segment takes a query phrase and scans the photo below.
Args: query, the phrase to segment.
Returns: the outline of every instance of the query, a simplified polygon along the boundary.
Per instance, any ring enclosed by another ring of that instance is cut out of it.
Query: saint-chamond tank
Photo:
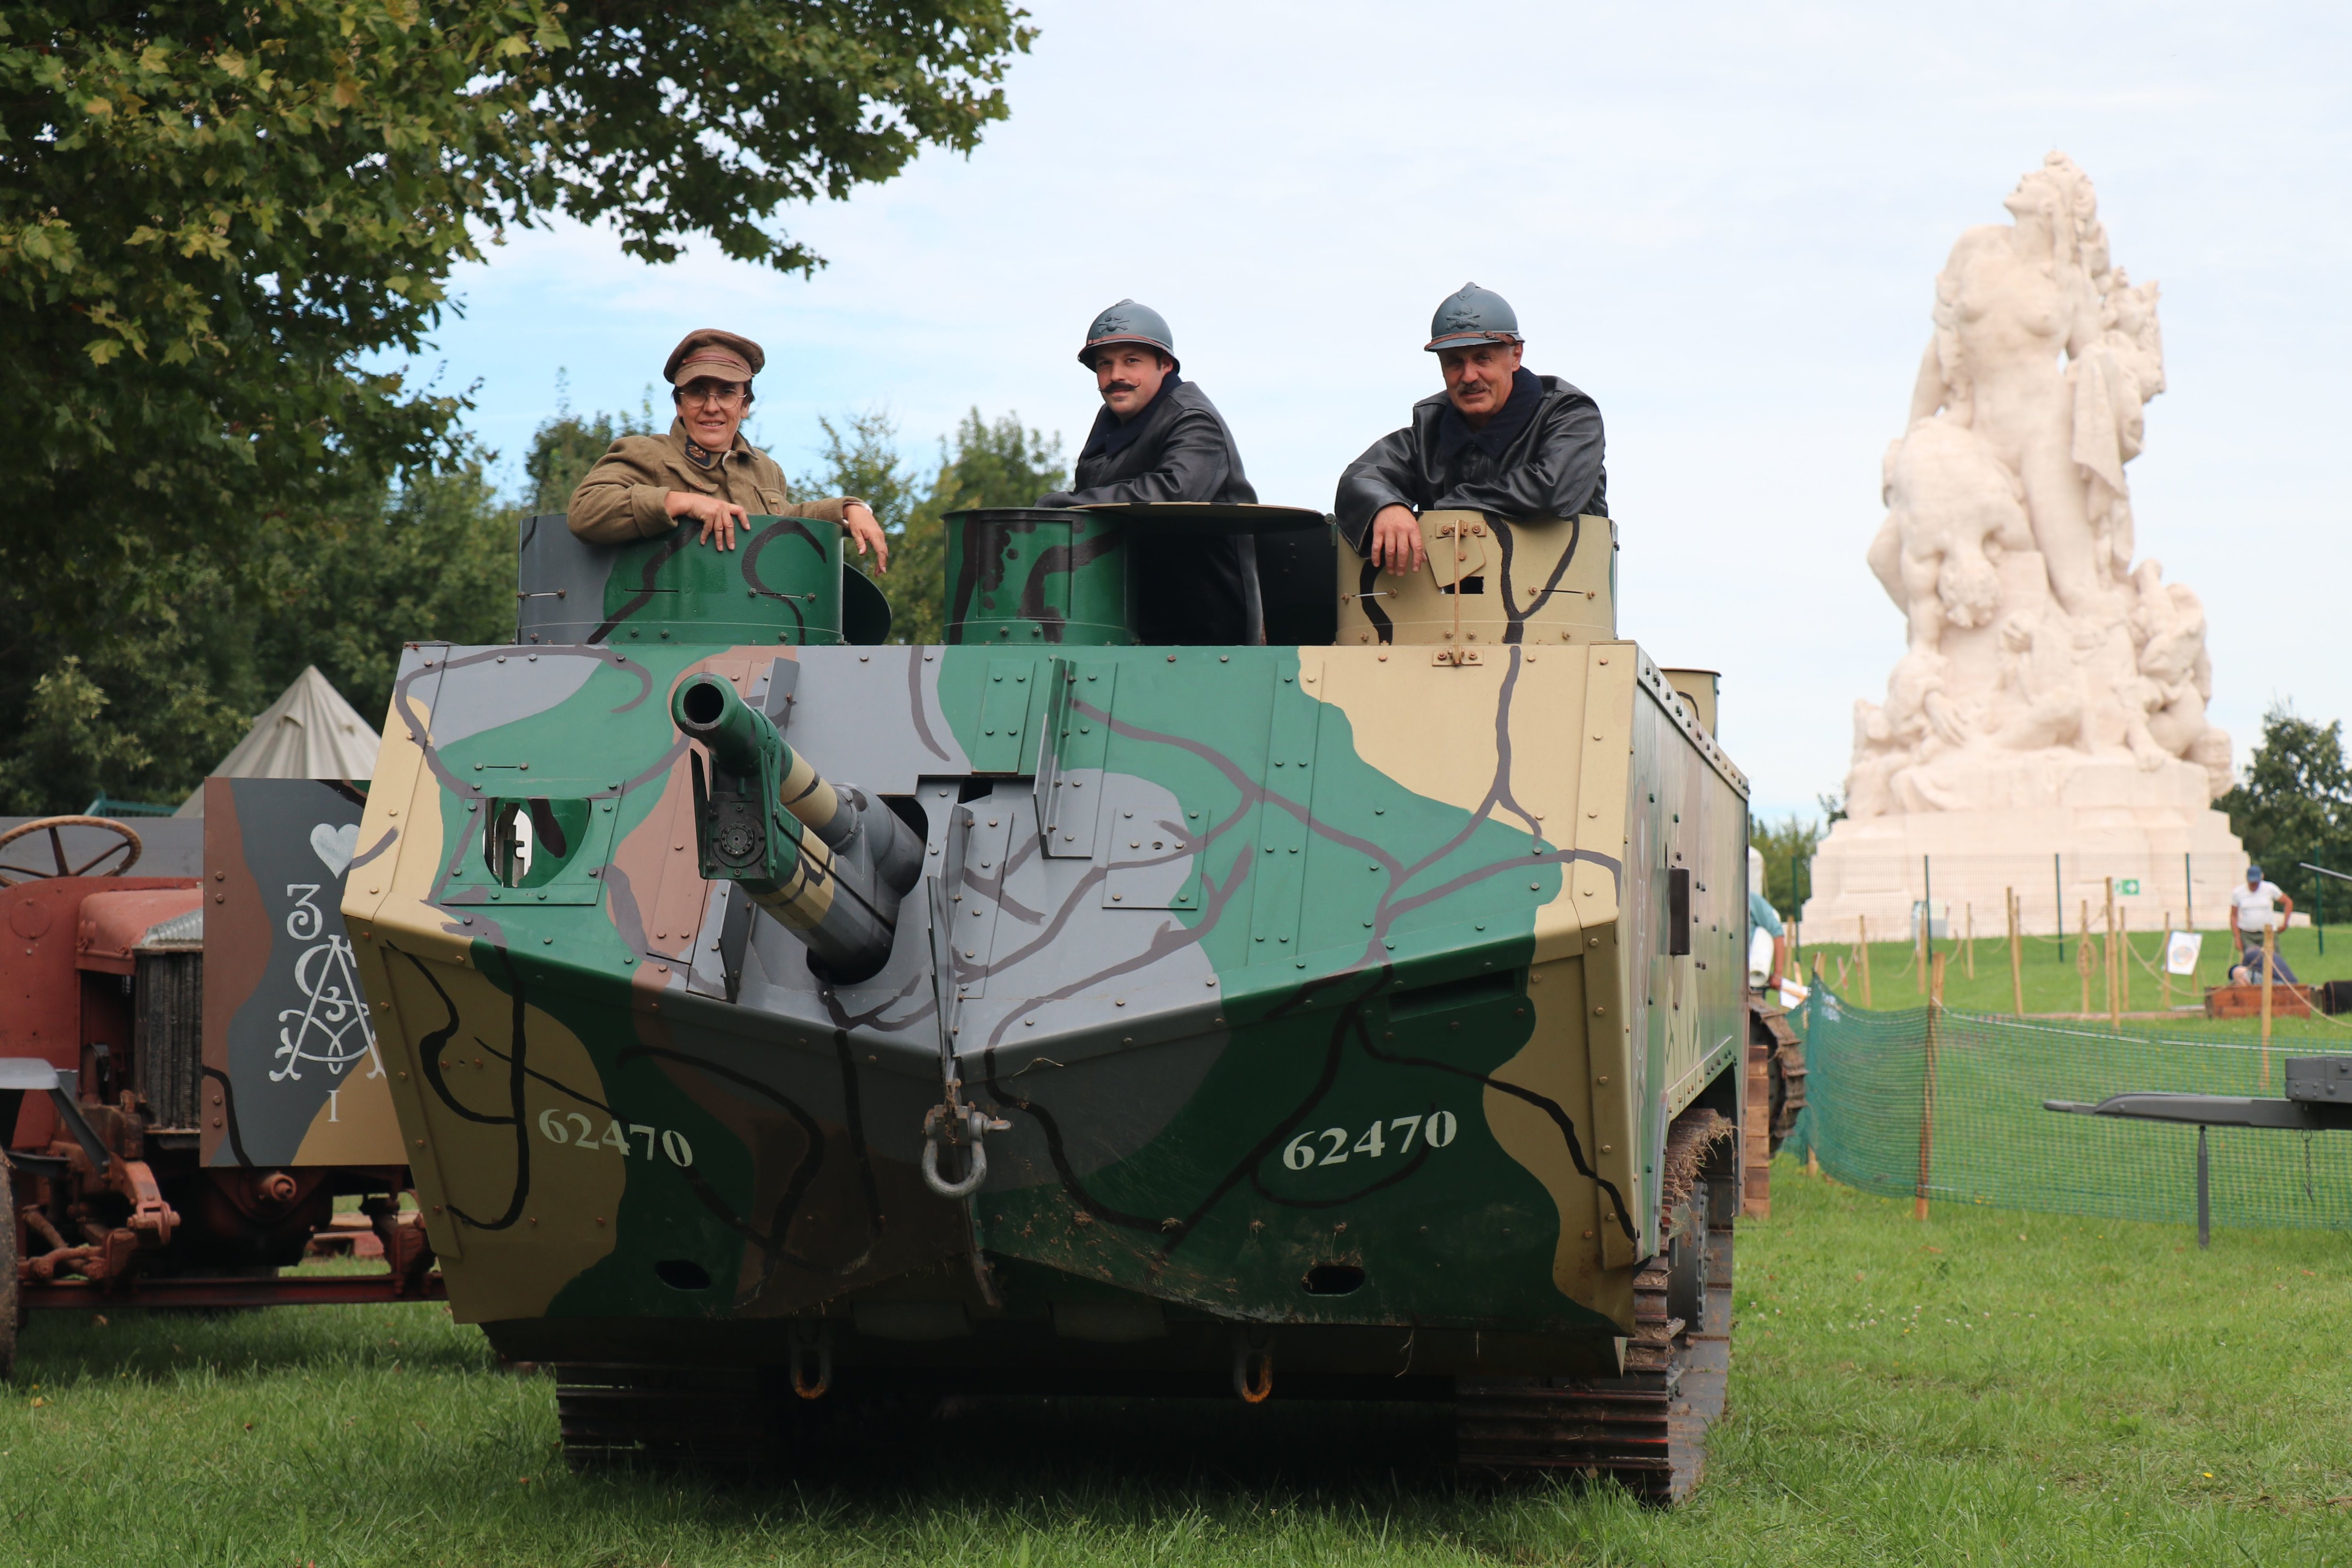
[[[509,1357],[556,1365],[563,1440],[573,1461],[793,1450],[846,1414],[959,1393],[1420,1400],[1452,1405],[1457,1463],[1470,1471],[1604,1474],[1656,1500],[1688,1491],[1724,1402],[1750,1034],[1745,953],[1747,783],[1714,741],[1714,678],[1664,670],[1614,626],[1615,524],[1430,511],[1420,571],[1376,571],[1317,512],[1276,507],[1151,506],[969,511],[949,518],[945,646],[888,645],[888,607],[825,522],[757,517],[735,551],[698,542],[693,527],[623,547],[588,545],[551,515],[521,524],[518,633],[509,646],[405,647],[343,904],[447,1300]],[[1267,645],[1146,643],[1136,621],[1136,539],[1236,533],[1255,547]]]

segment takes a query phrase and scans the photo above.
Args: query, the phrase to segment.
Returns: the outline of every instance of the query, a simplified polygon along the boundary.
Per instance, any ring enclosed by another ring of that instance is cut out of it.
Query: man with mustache
[[[1076,461],[1073,489],[1042,496],[1040,508],[1079,508],[1108,503],[1184,501],[1253,504],[1257,500],[1228,428],[1204,392],[1181,377],[1169,327],[1157,311],[1125,299],[1096,317],[1077,358],[1095,373],[1103,404]],[[1262,644],[1265,637],[1254,539],[1250,534],[1155,536],[1141,529],[1131,543],[1139,634],[1146,644]]]
[[[1471,283],[1440,303],[1424,350],[1438,355],[1444,390],[1415,404],[1410,425],[1379,440],[1343,472],[1335,504],[1339,527],[1352,547],[1389,572],[1410,573],[1421,569],[1425,552],[1417,513],[1431,510],[1477,510],[1516,518],[1566,518],[1584,514],[1607,516],[1603,428],[1595,401],[1562,378],[1527,372],[1515,311],[1499,295]]]
[[[887,571],[888,542],[864,500],[844,497],[792,504],[784,475],[774,460],[742,438],[739,430],[752,403],[751,379],[764,367],[764,353],[755,342],[730,332],[706,328],[688,334],[665,362],[664,376],[672,385],[677,416],[666,436],[630,435],[616,439],[574,489],[567,512],[572,532],[595,543],[624,543],[666,534],[682,520],[701,523],[698,542],[732,551],[737,531],[751,515],[789,515],[841,525],[861,556],[872,552],[877,573]]]

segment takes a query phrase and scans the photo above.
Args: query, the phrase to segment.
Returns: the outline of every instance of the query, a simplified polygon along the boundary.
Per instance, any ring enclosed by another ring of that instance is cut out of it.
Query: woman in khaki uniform
[[[617,438],[581,482],[569,501],[569,525],[575,535],[596,543],[623,543],[667,533],[682,519],[701,522],[700,542],[733,550],[736,529],[751,515],[790,515],[842,525],[860,556],[873,553],[877,574],[887,571],[888,543],[870,509],[856,498],[838,498],[793,504],[781,467],[741,437],[740,427],[752,401],[751,380],[765,364],[761,347],[745,337],[711,328],[690,332],[667,357],[663,374],[672,386],[677,416],[666,436],[631,435]]]

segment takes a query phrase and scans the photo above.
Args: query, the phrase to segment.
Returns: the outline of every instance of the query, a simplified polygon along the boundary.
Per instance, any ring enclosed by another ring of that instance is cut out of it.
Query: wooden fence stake
[[[1858,940],[1857,950],[1861,969],[1864,1008],[1868,1009],[1874,1006],[1869,946],[1866,931],[1866,918],[1857,915]]]
[[[2114,878],[2105,878],[2105,940],[2103,952],[2105,985],[2105,996],[2112,1027],[2120,1029],[2120,1006],[2118,994],[2118,972],[2119,955],[2116,945],[2116,914],[2114,894]]]
[[[2021,945],[2020,931],[2020,906],[2013,887],[2004,890],[2008,917],[2010,958],[2012,974],[2013,1005],[2016,1016],[2021,1020],[2025,1015],[2022,993],[2021,968]]]
[[[1932,1163],[1933,1127],[1935,1110],[1937,1050],[1940,1018],[1944,955],[1938,954],[1933,963],[1934,975],[1927,1011],[1923,1072],[1918,1170],[1915,1205],[1915,1218],[1922,1223],[1927,1220]]]
[[[1966,965],[1968,977],[1972,981],[1976,978],[1976,973],[1973,926],[1972,902],[1964,903],[1964,921],[1966,935]]]
[[[2091,952],[2091,940],[2085,924],[2077,945],[2076,965],[2080,983],[2080,1005],[2078,1016],[2086,1020],[2091,1017],[2089,987],[2093,966]],[[2085,902],[2084,916],[2087,921],[2087,907]]]
[[[2129,932],[2129,907],[2126,906],[2118,910],[2119,931],[2122,942],[2122,962],[2119,969],[2121,1010],[2126,1013],[2132,1010],[2131,995],[2132,972],[2137,963],[2136,952]]]
[[[2169,967],[2169,948],[2173,929],[2168,910],[2165,916],[2165,930],[2158,954],[2162,1009],[2168,1014],[2171,1007],[2171,973]]]

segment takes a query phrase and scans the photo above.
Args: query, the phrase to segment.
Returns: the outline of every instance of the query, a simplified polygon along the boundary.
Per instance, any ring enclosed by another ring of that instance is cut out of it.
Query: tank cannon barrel
[[[704,744],[717,765],[742,776],[758,773],[762,747],[770,743],[782,744],[772,725],[740,699],[727,682],[708,675],[700,675],[680,684],[673,699],[673,717],[680,731]]]
[[[705,673],[682,681],[672,695],[671,716],[680,732],[707,748],[711,764],[707,784],[699,756],[694,763],[696,823],[701,873],[707,879],[730,879],[807,944],[819,969],[837,982],[851,983],[877,972],[889,957],[900,900],[920,876],[921,846],[888,806],[853,788],[835,788],[786,742],[769,718],[742,700],[728,680]]]

